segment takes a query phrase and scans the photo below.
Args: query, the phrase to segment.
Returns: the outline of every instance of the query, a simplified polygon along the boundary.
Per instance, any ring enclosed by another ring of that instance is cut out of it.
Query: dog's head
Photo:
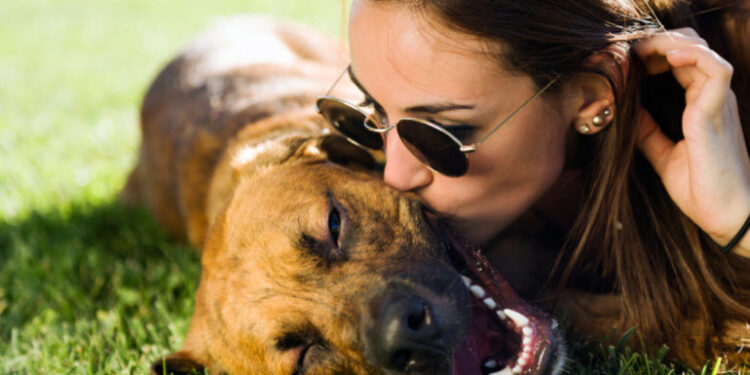
[[[434,220],[416,196],[395,191],[373,175],[346,168],[330,161],[368,164],[366,154],[336,136],[286,137],[281,148],[268,147],[234,166],[237,185],[224,210],[216,217],[202,254],[202,274],[190,330],[182,350],[154,363],[153,373],[187,374],[207,368],[213,374],[430,374],[479,375],[493,372],[533,374],[548,373],[557,348],[549,319],[519,301],[476,251],[463,247]]]

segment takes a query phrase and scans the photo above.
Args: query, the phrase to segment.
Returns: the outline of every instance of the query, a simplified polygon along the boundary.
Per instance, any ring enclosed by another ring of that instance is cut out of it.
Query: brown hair
[[[561,256],[566,265],[559,274],[560,281],[569,282],[571,275],[586,275],[589,279],[610,278],[624,298],[624,323],[637,325],[649,344],[669,343],[684,318],[704,320],[708,334],[721,330],[722,318],[750,320],[750,260],[734,254],[724,255],[716,244],[684,215],[673,203],[650,165],[636,152],[635,115],[641,102],[649,110],[668,136],[681,139],[681,114],[684,107],[684,93],[670,74],[646,77],[638,57],[631,57],[626,79],[585,68],[584,63],[588,57],[616,43],[627,48],[629,42],[649,35],[664,28],[692,26],[735,67],[733,89],[737,95],[743,124],[750,124],[750,29],[748,5],[745,1],[692,0],[635,0],[631,1],[597,0],[382,0],[403,2],[418,11],[426,11],[457,30],[481,37],[488,41],[503,68],[527,75],[540,87],[559,74],[563,80],[583,72],[604,75],[614,88],[617,119],[606,131],[589,139],[586,190],[577,221],[569,234],[566,249]]]

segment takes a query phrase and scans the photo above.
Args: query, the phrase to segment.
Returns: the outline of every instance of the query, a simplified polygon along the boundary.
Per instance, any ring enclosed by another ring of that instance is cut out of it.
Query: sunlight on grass
[[[332,34],[341,35],[341,0],[246,0],[194,1],[130,0],[78,1],[69,0],[0,1],[0,131],[0,328],[0,373],[49,374],[91,374],[146,373],[149,363],[178,348],[184,338],[199,276],[199,261],[193,249],[166,240],[146,212],[126,209],[113,201],[134,162],[138,140],[137,113],[142,94],[158,70],[197,32],[220,17],[245,12],[265,12],[299,20]]]
[[[64,0],[0,1],[0,46],[0,159],[0,218],[11,218],[37,208],[51,208],[63,202],[81,198],[98,200],[107,199],[121,186],[126,172],[133,162],[137,140],[137,108],[143,92],[160,67],[194,34],[221,16],[245,12],[264,12],[301,20],[331,34],[341,35],[341,0],[296,1],[284,0],[165,1],[133,0],[80,1]]]

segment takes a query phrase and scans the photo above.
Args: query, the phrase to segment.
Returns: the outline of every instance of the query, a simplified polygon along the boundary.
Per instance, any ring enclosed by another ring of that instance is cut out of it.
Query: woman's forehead
[[[350,46],[354,72],[366,88],[375,94],[380,86],[402,83],[410,91],[441,96],[438,100],[445,99],[443,91],[450,91],[453,100],[466,100],[498,90],[511,83],[512,75],[502,69],[497,61],[487,51],[488,44],[474,36],[450,30],[425,13],[416,12],[405,6],[391,2],[377,3],[370,0],[360,0],[353,4],[349,28]]]

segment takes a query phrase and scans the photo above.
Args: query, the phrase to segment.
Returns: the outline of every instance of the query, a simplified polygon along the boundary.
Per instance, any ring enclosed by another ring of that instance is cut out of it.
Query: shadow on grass
[[[665,345],[655,352],[647,354],[642,337],[636,333],[636,328],[631,328],[618,339],[614,330],[609,337],[597,342],[568,340],[568,354],[572,360],[565,367],[565,374],[578,375],[629,374],[660,375],[699,375],[681,363],[671,362],[668,358],[669,348]],[[701,370],[700,375],[710,375],[710,362]]]
[[[192,309],[193,297],[199,278],[199,259],[193,248],[170,241],[162,234],[149,213],[143,210],[125,207],[118,202],[113,201],[101,205],[75,204],[49,212],[34,212],[24,217],[8,222],[0,222],[0,343],[9,340],[13,330],[22,327],[34,319],[45,319],[45,315],[52,315],[56,322],[71,323],[81,319],[95,319],[104,312],[118,316],[125,320],[153,317],[155,305],[164,306],[165,315],[188,317]]]

